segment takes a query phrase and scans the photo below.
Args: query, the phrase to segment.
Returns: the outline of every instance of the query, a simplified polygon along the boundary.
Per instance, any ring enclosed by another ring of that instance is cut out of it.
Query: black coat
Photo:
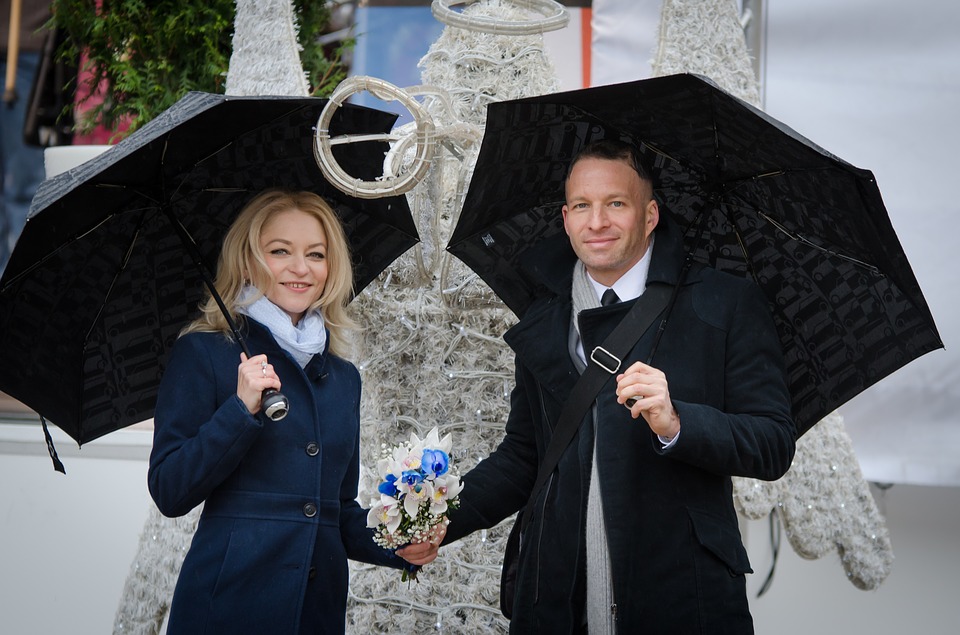
[[[272,422],[261,413],[252,416],[236,394],[241,346],[219,333],[190,333],[177,341],[161,383],[156,410],[154,441],[148,473],[149,490],[160,511],[167,516],[181,516],[203,501],[204,509],[174,590],[167,633],[296,634],[306,628],[312,633],[344,633],[349,559],[401,568],[402,559],[376,545],[366,523],[366,512],[358,505],[360,374],[351,363],[327,352],[319,353],[302,369],[261,324],[246,318],[250,350],[265,353],[282,379],[282,389],[292,407],[283,421]]]
[[[616,380],[611,376],[596,399],[597,461],[612,571],[618,633],[752,633],[743,574],[751,572],[733,504],[731,475],[776,480],[789,469],[795,450],[795,431],[778,337],[765,302],[755,284],[696,264],[687,274],[652,365],[664,371],[681,425],[680,438],[667,451],[642,419],[635,420],[615,399]],[[520,509],[527,500],[552,431],[578,375],[568,350],[574,254],[564,239],[534,264],[549,290],[504,337],[516,354],[516,381],[504,438],[498,448],[465,476],[460,509],[451,514],[448,542],[479,529],[493,526]],[[523,543],[511,632],[560,634],[581,631],[585,622],[586,574],[585,551],[586,504],[593,447],[593,418],[588,416],[539,496]],[[674,226],[661,214],[647,284],[676,284],[683,262],[682,242]],[[631,302],[581,312],[580,325],[585,351],[599,344],[629,309]],[[655,321],[624,361],[624,367],[647,358],[659,320]]]

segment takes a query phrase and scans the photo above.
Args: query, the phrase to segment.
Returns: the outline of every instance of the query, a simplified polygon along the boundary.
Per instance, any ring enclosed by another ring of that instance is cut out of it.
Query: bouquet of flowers
[[[375,529],[374,541],[384,548],[397,548],[414,541],[418,542],[429,539],[432,530],[442,523],[447,523],[446,512],[457,507],[459,494],[463,488],[459,475],[451,466],[449,456],[452,444],[450,434],[440,440],[437,428],[433,428],[423,440],[412,433],[408,442],[384,450],[383,456],[378,462],[378,473],[383,477],[378,486],[379,498],[372,498],[366,525]]]

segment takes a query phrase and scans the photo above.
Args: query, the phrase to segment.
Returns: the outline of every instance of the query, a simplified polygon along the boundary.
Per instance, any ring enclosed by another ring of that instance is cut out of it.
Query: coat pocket
[[[701,546],[721,561],[729,571],[731,575],[742,575],[753,572],[739,532],[739,528],[735,525],[731,526],[730,521],[720,516],[699,510],[688,509],[695,537]]]

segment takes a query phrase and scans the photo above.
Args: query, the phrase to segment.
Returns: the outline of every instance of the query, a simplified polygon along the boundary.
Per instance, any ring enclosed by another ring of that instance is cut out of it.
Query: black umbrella
[[[203,273],[212,278],[223,235],[244,204],[266,187],[312,190],[331,202],[345,225],[354,260],[356,293],[419,239],[405,196],[362,201],[342,193],[325,180],[314,158],[314,127],[327,100],[316,98],[233,97],[192,92],[154,120],[95,159],[44,182],[38,190],[26,224],[0,282],[0,347],[6,361],[0,368],[0,390],[23,402],[82,444],[123,427],[152,417],[157,388],[170,349],[180,329],[197,314],[204,288]],[[346,104],[337,109],[329,127],[331,135],[386,133],[392,128],[396,115]],[[386,142],[338,144],[334,155],[345,170],[361,179],[371,179],[381,174]]]
[[[517,315],[522,315],[538,290],[520,267],[522,254],[534,243],[563,231],[560,209],[564,201],[564,179],[571,159],[584,144],[610,136],[633,143],[654,170],[658,203],[684,227],[687,247],[698,261],[757,282],[768,298],[784,349],[796,423],[802,432],[849,399],[917,357],[942,346],[934,321],[890,222],[873,175],[835,157],[776,120],[696,75],[677,75],[491,104],[473,178],[448,250],[472,268]]]

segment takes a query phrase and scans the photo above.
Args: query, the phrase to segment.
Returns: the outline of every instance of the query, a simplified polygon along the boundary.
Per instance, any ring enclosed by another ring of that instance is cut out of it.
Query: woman
[[[154,442],[148,473],[149,490],[162,514],[179,517],[204,502],[201,520],[178,579],[170,611],[168,633],[343,633],[348,575],[347,558],[399,568],[407,563],[373,543],[365,512],[358,504],[360,377],[355,367],[344,359],[346,329],[354,326],[344,310],[353,290],[349,250],[342,227],[330,206],[314,193],[273,191],[257,195],[240,213],[224,239],[215,286],[239,326],[253,356],[246,358],[214,299],[208,298],[198,319],[185,328],[173,350],[160,386],[155,416]],[[261,393],[267,388],[282,389],[290,404],[289,416],[273,422],[261,412]],[[435,559],[437,545],[421,544],[396,552],[416,566]]]

